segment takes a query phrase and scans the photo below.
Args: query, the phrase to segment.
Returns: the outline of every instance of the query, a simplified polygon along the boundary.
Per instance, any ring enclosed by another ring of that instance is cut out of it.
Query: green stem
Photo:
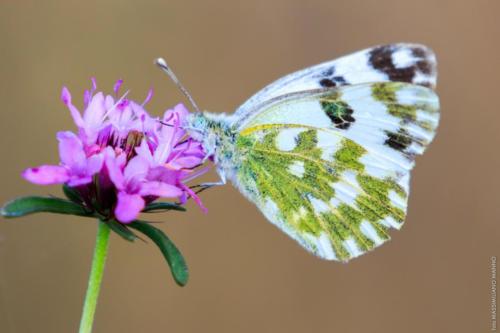
[[[79,333],[91,333],[93,324],[95,311],[104,269],[107,254],[110,230],[108,226],[103,222],[99,221],[95,247],[94,252],[87,290],[84,303],[83,311],[81,319]]]

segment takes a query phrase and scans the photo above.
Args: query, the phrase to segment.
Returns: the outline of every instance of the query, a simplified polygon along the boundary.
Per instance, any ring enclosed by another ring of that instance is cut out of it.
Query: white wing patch
[[[289,172],[299,178],[301,178],[303,177],[305,172],[304,163],[303,161],[294,161],[289,167]]]
[[[298,135],[305,130],[302,128],[287,128],[282,131],[278,134],[277,141],[277,148],[283,151],[290,151],[294,149],[296,147]]]
[[[409,67],[414,64],[415,60],[415,58],[411,49],[407,48],[401,48],[392,53],[392,61],[394,64],[396,68],[405,68]]]

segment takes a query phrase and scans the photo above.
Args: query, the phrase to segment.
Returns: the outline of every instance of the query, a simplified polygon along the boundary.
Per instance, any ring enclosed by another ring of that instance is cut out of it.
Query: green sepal
[[[26,197],[17,198],[5,204],[1,210],[1,215],[8,218],[19,217],[35,213],[44,212],[91,217],[95,215],[82,206],[71,201],[54,197],[42,197],[30,196]]]
[[[182,211],[186,211],[186,208],[185,208],[178,204],[170,202],[154,202],[149,204],[144,208],[142,212],[153,212],[164,211],[173,210]]]
[[[173,278],[178,285],[183,286],[187,284],[189,276],[188,267],[181,253],[172,241],[166,236],[164,232],[148,223],[144,221],[137,220],[127,225],[130,227],[139,231],[151,239],[159,248],[170,267]]]
[[[65,195],[69,200],[78,204],[80,204],[83,202],[80,195],[76,189],[65,184],[62,186],[63,192]]]
[[[115,220],[101,220],[102,222],[107,224],[110,228],[113,231],[126,240],[131,242],[138,238],[134,233],[127,228],[127,226]]]

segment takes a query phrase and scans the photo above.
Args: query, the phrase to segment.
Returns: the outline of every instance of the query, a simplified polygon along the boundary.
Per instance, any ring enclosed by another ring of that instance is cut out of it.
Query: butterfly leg
[[[224,171],[222,169],[218,169],[217,171],[219,175],[220,179],[218,182],[211,182],[203,183],[192,187],[194,188],[198,188],[199,189],[195,192],[198,193],[212,187],[225,185],[227,182],[226,176]]]
[[[217,169],[220,179],[218,182],[214,182],[204,183],[200,184],[201,187],[206,187],[221,186],[226,184],[227,182],[226,176],[224,171],[221,169]]]

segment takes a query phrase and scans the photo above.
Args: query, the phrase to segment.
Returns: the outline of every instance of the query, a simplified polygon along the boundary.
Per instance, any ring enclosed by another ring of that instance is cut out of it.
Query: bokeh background
[[[1,173],[0,202],[25,194],[61,194],[59,187],[34,187],[19,177],[24,167],[57,161],[56,130],[74,129],[68,112],[59,100],[60,88],[66,84],[78,99],[95,75],[100,88],[110,91],[116,78],[124,78],[133,98],[142,100],[150,86],[157,88],[150,110],[157,114],[184,99],[171,82],[151,63],[157,55],[166,58],[202,108],[216,112],[230,112],[264,85],[289,72],[377,44],[401,41],[425,43],[436,51],[439,63],[438,91],[442,105],[442,119],[437,138],[425,155],[419,158],[413,176],[407,223],[401,232],[392,233],[393,240],[377,250],[348,264],[323,261],[311,256],[266,221],[231,185],[205,192],[202,199],[210,211],[206,216],[192,203],[187,213],[156,214],[154,219],[166,221],[162,227],[181,248],[190,266],[191,278],[186,288],[177,287],[156,247],[139,241],[132,245],[113,235],[94,332],[488,332],[490,327],[490,257],[500,254],[500,175],[500,110],[498,104],[500,83],[500,3],[496,0],[458,1],[358,1],[354,0],[262,1],[3,1],[0,5],[1,74],[0,85]],[[76,332],[90,264],[96,226],[92,220],[54,215],[36,215],[17,220],[0,220],[0,332]]]

